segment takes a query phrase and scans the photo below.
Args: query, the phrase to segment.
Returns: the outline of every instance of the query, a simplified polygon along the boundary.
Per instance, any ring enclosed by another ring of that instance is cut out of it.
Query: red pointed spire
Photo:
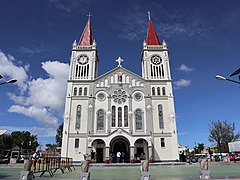
[[[90,20],[90,14],[89,17],[83,32],[80,39],[78,44],[80,45],[84,45],[82,46],[86,45],[87,46],[92,45],[93,41],[92,32]]]
[[[148,12],[149,15],[148,28],[146,39],[146,44],[149,45],[159,45],[161,44],[159,40],[156,32],[153,25],[152,21],[150,17],[150,12]]]

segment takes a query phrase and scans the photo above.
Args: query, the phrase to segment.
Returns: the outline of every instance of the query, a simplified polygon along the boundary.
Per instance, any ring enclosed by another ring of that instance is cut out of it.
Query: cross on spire
[[[91,16],[92,16],[90,12],[89,13],[89,14],[85,16],[88,16],[89,20]]]
[[[149,12],[148,10],[148,17],[150,21],[151,19],[150,10]]]
[[[116,60],[114,60],[118,63],[118,67],[122,67],[121,64],[124,60],[120,57]]]

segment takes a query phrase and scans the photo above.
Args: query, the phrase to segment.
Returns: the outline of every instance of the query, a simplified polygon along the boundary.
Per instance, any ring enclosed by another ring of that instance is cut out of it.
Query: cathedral
[[[94,161],[99,163],[106,162],[116,162],[119,154],[122,162],[138,161],[141,159],[147,159],[154,162],[165,161],[175,161],[179,160],[178,147],[178,142],[171,75],[167,45],[165,41],[160,41],[154,27],[149,14],[146,39],[144,39],[141,59],[135,63],[141,63],[142,69],[142,75],[140,76],[130,71],[122,66],[123,59],[119,57],[116,61],[116,67],[102,75],[98,76],[98,66],[99,62],[96,42],[93,38],[90,17],[88,19],[79,41],[74,41],[71,52],[70,69],[69,74],[65,107],[63,135],[61,156],[73,158],[74,161],[83,161],[83,154],[91,154]]]

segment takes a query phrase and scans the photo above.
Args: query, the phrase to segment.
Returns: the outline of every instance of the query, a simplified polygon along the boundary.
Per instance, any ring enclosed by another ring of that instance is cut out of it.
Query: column
[[[151,162],[153,159],[153,157],[152,146],[148,146],[148,155],[147,159]]]
[[[90,156],[92,149],[92,147],[90,146],[88,146],[88,152],[87,152]]]
[[[132,105],[132,96],[129,96],[129,110],[128,114],[129,122],[129,130],[131,134],[133,131],[133,123],[132,116],[133,118]]]
[[[130,162],[133,158],[135,161],[135,147],[134,146],[130,146]]]
[[[105,148],[105,163],[109,163],[109,148],[111,147],[107,146]]]

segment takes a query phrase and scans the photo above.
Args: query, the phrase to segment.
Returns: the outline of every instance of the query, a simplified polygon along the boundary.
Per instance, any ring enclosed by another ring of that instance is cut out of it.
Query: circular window
[[[104,101],[106,97],[104,93],[99,93],[97,97],[99,101]]]
[[[135,93],[134,98],[136,101],[141,101],[142,99],[142,94],[140,93]]]
[[[115,91],[114,92],[112,96],[114,102],[120,104],[126,102],[127,97],[126,92],[126,91],[120,89]]]

